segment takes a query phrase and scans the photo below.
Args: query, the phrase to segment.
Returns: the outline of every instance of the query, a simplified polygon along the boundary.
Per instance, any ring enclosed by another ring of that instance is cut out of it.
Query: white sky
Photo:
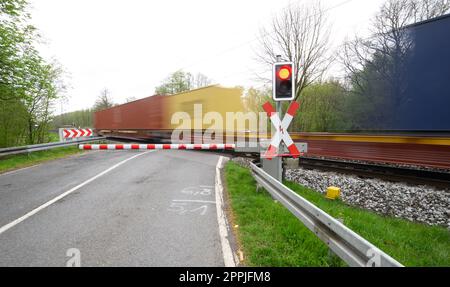
[[[61,109],[66,112],[91,107],[102,89],[107,87],[116,103],[123,103],[127,97],[141,98],[152,95],[155,87],[161,83],[170,73],[180,69],[194,73],[201,72],[224,86],[261,86],[253,80],[255,71],[258,67],[254,59],[254,53],[258,43],[256,38],[260,27],[269,24],[272,17],[284,7],[294,4],[300,0],[189,0],[163,0],[157,1],[141,0],[30,0],[32,21],[46,42],[38,47],[44,57],[57,59],[69,74],[66,80],[71,87],[66,94],[70,100]],[[332,39],[335,46],[341,44],[345,37],[356,33],[366,35],[370,20],[384,0],[321,0],[326,9],[339,6],[328,11],[333,27]],[[59,106],[56,113],[62,113]]]

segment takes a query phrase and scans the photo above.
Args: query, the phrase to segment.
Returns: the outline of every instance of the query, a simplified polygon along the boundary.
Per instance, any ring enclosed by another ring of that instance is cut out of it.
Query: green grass
[[[16,169],[30,166],[47,161],[65,157],[71,155],[80,153],[84,151],[78,150],[78,146],[72,146],[66,147],[56,148],[49,150],[33,152],[28,154],[21,154],[9,156],[5,158],[0,158],[0,173],[2,173]]]
[[[256,184],[249,170],[241,167],[234,163],[230,162],[225,167],[225,177],[233,215],[234,224],[240,225],[237,229],[238,238],[244,253],[245,264],[251,266],[345,266],[344,262],[330,255],[327,247],[280,203],[275,202],[267,192],[256,192]],[[433,227],[400,219],[386,217],[364,210],[349,206],[340,201],[331,201],[324,198],[321,194],[291,182],[284,182],[287,186],[317,206],[336,218],[342,218],[347,226],[406,266],[450,266],[450,233],[445,227]]]
[[[50,133],[49,132],[48,137],[49,142],[58,142],[60,141],[58,133]]]

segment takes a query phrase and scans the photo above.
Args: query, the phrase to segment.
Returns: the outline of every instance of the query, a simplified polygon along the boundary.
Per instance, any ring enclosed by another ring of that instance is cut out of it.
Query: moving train
[[[243,92],[242,88],[226,88],[218,85],[215,85],[173,95],[162,96],[158,95],[152,96],[104,110],[96,112],[94,116],[94,124],[97,134],[106,136],[151,141],[170,141],[173,129],[181,129],[189,132],[195,129],[203,131],[210,127],[211,124],[226,125],[227,113],[235,113],[244,112],[245,108],[242,100]],[[204,123],[205,115],[212,111],[224,121],[221,123]],[[217,129],[222,133],[225,128]]]
[[[450,14],[441,17],[412,25],[406,28],[409,32],[408,39],[412,41],[408,55],[408,61],[402,64],[405,68],[402,77],[404,81],[400,95],[393,94],[392,98],[400,98],[405,101],[394,111],[393,125],[385,129],[396,132],[388,134],[368,134],[290,133],[294,141],[308,143],[308,155],[360,160],[417,165],[450,169],[450,52]],[[196,135],[191,131],[195,129],[205,131],[212,123],[205,124],[200,120],[209,112],[216,112],[225,122],[228,112],[248,112],[243,96],[243,90],[239,88],[227,88],[216,85],[169,96],[152,96],[95,113],[94,120],[95,131],[100,135],[125,139],[164,142],[171,141],[172,131],[181,125],[183,114],[192,120],[184,123],[182,128],[190,134],[189,141],[194,142]],[[255,135],[252,128],[246,126],[234,129],[236,137],[271,137],[268,133]],[[196,104],[201,104],[201,112],[193,110]],[[180,117],[172,117],[181,112]]]

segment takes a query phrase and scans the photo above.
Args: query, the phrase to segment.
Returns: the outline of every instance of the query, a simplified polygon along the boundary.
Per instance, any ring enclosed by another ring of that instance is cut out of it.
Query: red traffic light
[[[273,64],[273,72],[272,76],[273,82],[273,99],[276,101],[289,101],[294,100],[295,96],[294,94],[295,90],[295,72],[294,66],[292,62],[281,62]]]
[[[279,70],[277,74],[278,74],[278,77],[282,80],[286,80],[290,78],[292,73],[291,67],[286,65],[287,66],[282,66]]]

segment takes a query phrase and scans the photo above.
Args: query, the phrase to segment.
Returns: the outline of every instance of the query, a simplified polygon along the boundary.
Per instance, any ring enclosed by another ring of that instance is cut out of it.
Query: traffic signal
[[[289,62],[282,63],[275,63],[273,66],[273,99],[276,101],[289,101],[294,100],[295,96],[295,90],[294,69],[293,63]]]

